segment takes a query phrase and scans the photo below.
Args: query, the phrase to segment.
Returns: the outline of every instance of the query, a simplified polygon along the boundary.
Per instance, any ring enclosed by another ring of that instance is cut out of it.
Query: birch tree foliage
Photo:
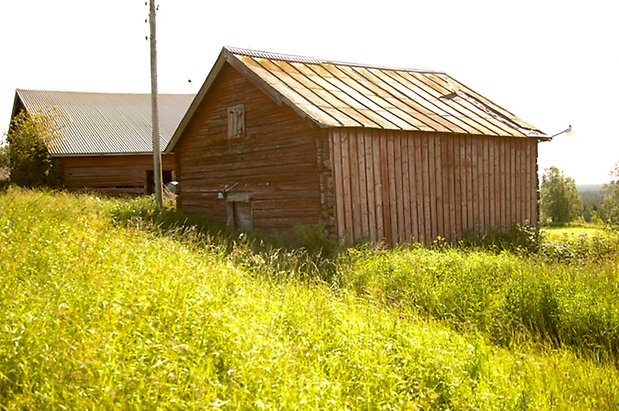
[[[568,223],[575,220],[582,215],[583,207],[583,203],[576,187],[574,179],[564,175],[562,171],[553,166],[545,170],[542,180],[540,190],[540,215],[542,223],[561,224]]]
[[[22,111],[13,118],[6,136],[8,144],[8,153],[11,183],[21,186],[29,187],[52,186],[60,186],[62,174],[58,162],[51,156],[50,149],[58,143],[60,126],[59,113],[55,110],[37,110],[35,113]]]

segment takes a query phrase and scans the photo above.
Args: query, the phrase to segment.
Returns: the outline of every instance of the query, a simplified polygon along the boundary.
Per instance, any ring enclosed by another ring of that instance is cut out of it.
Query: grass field
[[[9,188],[0,194],[0,409],[96,409],[100,408],[163,409],[613,409],[619,408],[619,239],[610,235],[590,242],[554,243],[533,254],[441,247],[434,249],[411,246],[390,250],[354,248],[329,257],[241,236],[223,235],[171,210],[156,210],[149,199],[115,200]]]
[[[555,240],[572,239],[581,236],[596,237],[609,235],[603,226],[588,224],[578,224],[576,225],[549,227],[543,227],[541,230],[542,234],[547,238],[551,240]]]

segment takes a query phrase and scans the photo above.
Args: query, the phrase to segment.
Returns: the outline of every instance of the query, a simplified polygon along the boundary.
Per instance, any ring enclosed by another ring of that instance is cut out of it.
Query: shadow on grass
[[[257,233],[246,233],[228,229],[223,225],[201,216],[185,214],[174,207],[173,203],[169,202],[162,208],[158,208],[151,197],[140,197],[116,202],[110,213],[113,220],[119,225],[136,228],[184,242],[188,246],[206,249],[219,255],[250,273],[264,275],[277,278],[294,278],[307,281],[333,282],[337,271],[337,262],[343,248],[340,243],[327,236],[323,238],[315,233],[321,229],[299,228],[296,237],[270,236]]]

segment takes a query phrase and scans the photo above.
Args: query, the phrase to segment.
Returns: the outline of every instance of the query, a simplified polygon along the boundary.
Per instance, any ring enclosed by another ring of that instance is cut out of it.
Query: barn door
[[[248,232],[253,230],[253,215],[251,194],[247,193],[229,193],[226,198],[227,208],[227,228],[241,231]]]
[[[154,170],[146,170],[146,181],[145,194],[154,194]],[[162,184],[165,185],[172,181],[173,181],[173,170],[162,170]]]

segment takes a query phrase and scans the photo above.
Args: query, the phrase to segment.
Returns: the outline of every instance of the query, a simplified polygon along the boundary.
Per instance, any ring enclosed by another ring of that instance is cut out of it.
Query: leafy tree
[[[611,175],[618,178],[605,185],[605,189],[607,190],[607,194],[604,198],[602,205],[602,209],[607,220],[615,224],[619,224],[619,161],[615,166],[614,170],[611,171]]]
[[[542,180],[540,191],[540,213],[542,222],[550,222],[554,224],[564,224],[575,220],[581,215],[583,208],[583,203],[576,187],[574,179],[563,174],[558,168],[553,166],[545,170]]]
[[[9,154],[8,147],[5,143],[0,143],[0,182],[8,177],[8,172],[10,164],[9,159]]]
[[[10,181],[17,185],[30,187],[47,186],[56,186],[60,184],[61,178],[60,166],[51,155],[49,149],[56,141],[58,134],[58,118],[57,113],[50,111],[39,111],[35,113],[30,113],[23,111],[13,118],[7,136],[9,145]]]
[[[604,214],[601,207],[606,191],[604,185],[601,184],[597,185],[591,185],[579,186],[578,189],[580,195],[583,202],[583,219],[587,222],[601,223],[604,218]]]

